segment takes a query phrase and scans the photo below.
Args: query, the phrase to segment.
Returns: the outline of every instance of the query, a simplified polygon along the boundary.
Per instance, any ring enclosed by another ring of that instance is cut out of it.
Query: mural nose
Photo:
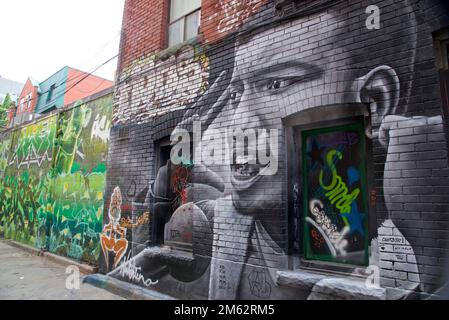
[[[253,130],[257,132],[258,129],[266,129],[263,122],[262,117],[259,113],[260,104],[257,104],[254,100],[250,100],[245,94],[241,99],[237,107],[234,111],[232,121],[232,125],[234,129],[249,130]]]

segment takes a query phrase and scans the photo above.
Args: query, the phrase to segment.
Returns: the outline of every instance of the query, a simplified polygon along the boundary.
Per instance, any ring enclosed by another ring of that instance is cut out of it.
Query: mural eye
[[[268,82],[267,87],[268,90],[276,92],[288,86],[293,82],[287,79],[273,79]]]
[[[230,95],[230,99],[233,101],[238,101],[240,99],[242,94],[240,92],[236,91],[231,91]]]
[[[277,90],[281,88],[282,88],[283,83],[282,80],[273,80],[268,83],[268,89],[270,90],[274,89]]]

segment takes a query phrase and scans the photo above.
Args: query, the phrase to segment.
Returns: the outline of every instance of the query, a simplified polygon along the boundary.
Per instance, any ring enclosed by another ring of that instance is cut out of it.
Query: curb
[[[72,265],[78,267],[81,273],[86,274],[93,274],[98,272],[98,267],[92,266],[78,262],[69,258],[61,256],[45,251],[41,253],[43,257],[48,260],[61,265],[66,266]]]
[[[10,240],[2,240],[4,243],[22,250],[30,254],[42,257],[49,261],[65,266],[73,265],[78,267],[81,273],[88,275],[89,274],[93,274],[98,272],[98,267],[88,265],[69,258],[60,256],[31,246],[14,241]]]
[[[177,300],[176,298],[151,290],[143,288],[134,284],[119,280],[109,276],[100,274],[92,274],[84,277],[83,282],[105,290],[120,296],[129,300]]]
[[[10,240],[3,240],[1,241],[11,246],[22,250],[30,254],[38,256],[42,256],[43,252],[42,250],[36,248],[29,245],[24,244]]]

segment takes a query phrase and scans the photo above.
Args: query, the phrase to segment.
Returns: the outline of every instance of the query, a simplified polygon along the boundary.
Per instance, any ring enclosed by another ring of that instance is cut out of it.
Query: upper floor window
[[[198,35],[199,31],[201,15],[201,0],[170,0],[170,15],[168,41],[169,48],[170,47],[188,40]]]
[[[29,112],[30,110],[32,98],[32,93],[31,93],[27,95],[26,98],[26,107]]]
[[[50,89],[49,89],[46,101],[46,103],[48,103],[52,100],[53,96],[54,90],[56,86],[54,84],[52,85],[51,85]]]
[[[23,112],[25,101],[25,100],[23,97],[20,101],[20,104],[18,109],[20,114],[22,112]]]

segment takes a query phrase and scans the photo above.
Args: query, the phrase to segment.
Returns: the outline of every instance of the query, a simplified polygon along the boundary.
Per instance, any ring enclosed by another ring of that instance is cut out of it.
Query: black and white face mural
[[[447,147],[439,105],[427,110],[416,106],[413,82],[419,31],[414,9],[415,1],[399,1],[388,5],[375,1],[388,14],[394,13],[398,20],[386,19],[378,30],[366,26],[368,2],[354,4],[349,1],[314,1],[321,6],[298,6],[293,16],[284,19],[277,17],[271,2],[235,36],[234,64],[232,70],[220,66],[220,58],[212,58],[217,78],[209,89],[187,112],[172,134],[171,163],[161,169],[150,192],[154,208],[169,207],[167,198],[155,191],[176,185],[171,192],[179,193],[181,199],[176,208],[164,210],[156,217],[163,229],[164,245],[150,247],[124,262],[109,274],[124,280],[149,284],[155,289],[184,298],[233,299],[313,299],[313,283],[308,289],[279,285],[277,271],[331,262],[363,275],[367,266],[380,268],[381,284],[411,291],[431,291],[434,285],[429,276],[430,237],[425,234],[434,230],[436,221],[447,224],[447,217],[435,215],[448,212],[447,192],[449,184],[447,159]],[[271,20],[261,24],[261,17],[267,17],[269,11]]]

